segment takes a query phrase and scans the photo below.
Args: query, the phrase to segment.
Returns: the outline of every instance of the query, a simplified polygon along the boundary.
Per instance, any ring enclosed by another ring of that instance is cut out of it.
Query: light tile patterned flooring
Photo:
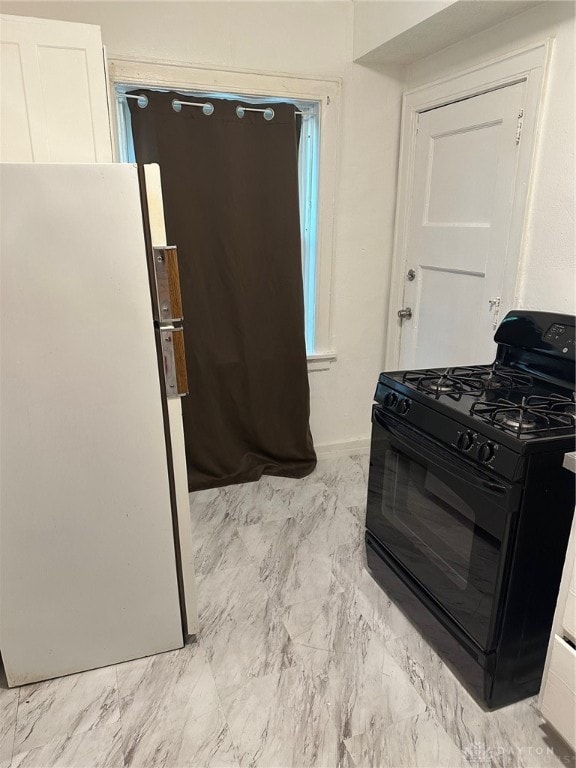
[[[320,461],[317,470],[303,481],[264,477],[260,482],[190,495],[200,599],[200,633],[197,641],[178,651],[13,690],[0,688],[0,768],[87,768],[212,766],[252,768],[354,768],[361,765],[376,768],[451,768],[456,766],[542,768],[574,766],[574,755],[544,727],[531,699],[491,714],[482,711],[398,609],[375,584],[363,566],[363,532],[368,456],[356,456]]]

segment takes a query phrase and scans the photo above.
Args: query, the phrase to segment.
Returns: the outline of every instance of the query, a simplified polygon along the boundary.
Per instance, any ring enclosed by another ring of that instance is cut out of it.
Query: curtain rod
[[[200,107],[205,115],[211,115],[214,111],[214,107],[212,103],[208,102],[203,103],[182,101],[174,99],[172,102],[172,107],[176,112],[180,112],[183,105],[188,106]]]
[[[189,102],[173,99],[172,106],[175,112],[180,112],[183,105],[188,106],[200,107],[205,115],[211,115],[214,111],[214,105],[210,102]],[[239,118],[243,118],[246,111],[262,113],[265,120],[272,120],[275,115],[274,110],[269,107],[264,109],[252,107],[244,107],[240,105],[236,107],[236,113]],[[143,109],[147,107],[149,102],[146,95],[126,94],[119,94],[117,98],[137,99],[138,106]],[[309,113],[302,111],[295,111],[295,115],[305,116]]]

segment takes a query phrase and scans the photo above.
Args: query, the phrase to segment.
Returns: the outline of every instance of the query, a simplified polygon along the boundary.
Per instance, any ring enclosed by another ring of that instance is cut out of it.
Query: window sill
[[[308,366],[308,372],[327,370],[331,367],[332,363],[336,361],[337,357],[335,352],[327,352],[325,353],[320,353],[309,355],[307,356]]]

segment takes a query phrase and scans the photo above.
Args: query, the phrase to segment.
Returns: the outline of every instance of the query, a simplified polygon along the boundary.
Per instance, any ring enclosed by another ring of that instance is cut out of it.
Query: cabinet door
[[[548,720],[574,750],[576,747],[576,735],[575,731],[576,715],[576,651],[562,638],[554,636],[550,652],[549,668],[543,685],[540,706],[543,717]]]
[[[103,52],[100,30],[98,26],[14,16],[2,15],[0,28],[2,87],[0,123],[0,158],[2,162],[112,162],[111,136]]]
[[[572,642],[576,641],[576,557],[572,564],[571,573],[566,577],[570,578],[566,596],[566,601],[561,623],[562,625],[563,634],[568,636]]]

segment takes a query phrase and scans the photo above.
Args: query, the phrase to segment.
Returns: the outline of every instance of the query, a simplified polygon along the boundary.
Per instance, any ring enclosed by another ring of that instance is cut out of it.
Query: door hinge
[[[518,117],[517,127],[516,134],[516,145],[519,145],[522,131],[524,114],[524,110],[520,110]]]

